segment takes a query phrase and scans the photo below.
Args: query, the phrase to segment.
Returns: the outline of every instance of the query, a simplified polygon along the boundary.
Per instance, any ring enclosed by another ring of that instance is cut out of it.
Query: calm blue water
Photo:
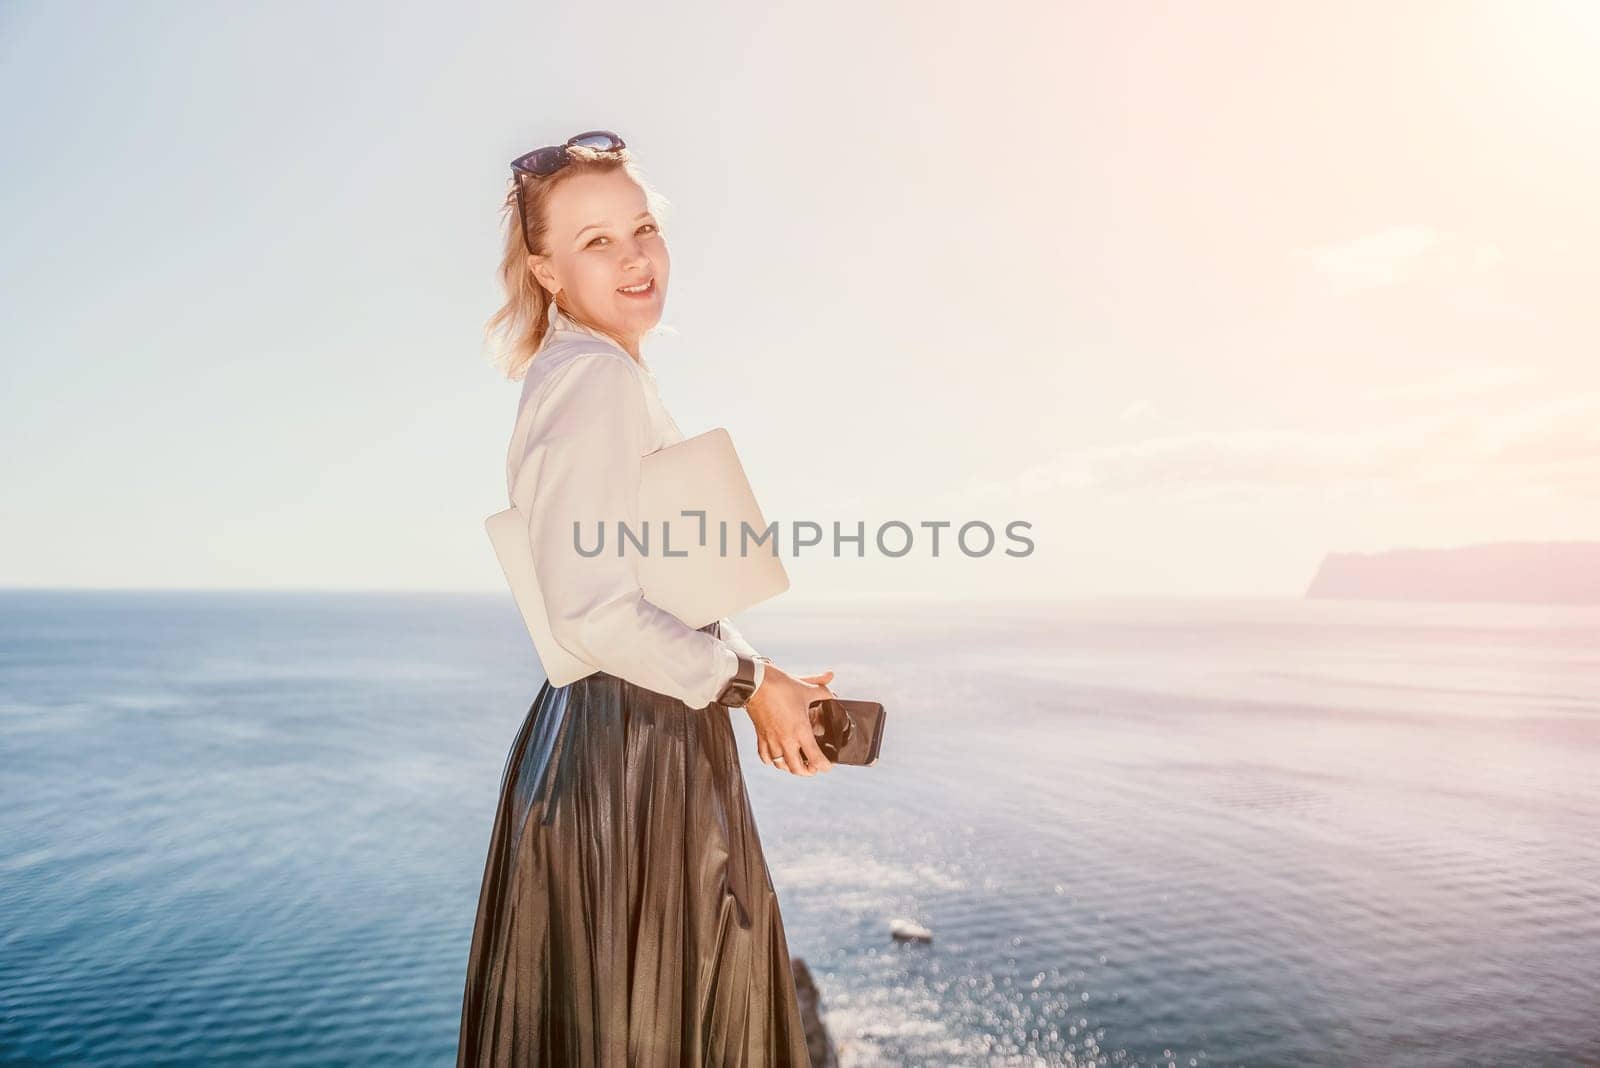
[[[1203,600],[1077,602],[1054,607],[778,606],[739,617],[745,635],[796,673],[832,666],[837,693],[883,700],[891,712],[882,765],[797,780],[756,761],[748,720],[736,713],[749,785],[794,952],[814,966],[845,1065],[1600,1065],[1600,610]],[[0,601],[0,1064],[446,1065],[453,1062],[463,972],[500,771],[541,677],[508,596],[7,592]],[[931,946],[893,944],[887,923],[904,915],[934,930]]]

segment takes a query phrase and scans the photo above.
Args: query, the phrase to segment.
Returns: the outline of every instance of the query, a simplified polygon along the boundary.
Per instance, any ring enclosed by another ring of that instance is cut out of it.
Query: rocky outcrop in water
[[[811,1068],[838,1068],[837,1050],[821,1018],[821,997],[810,971],[802,958],[791,958],[791,967],[800,1006],[811,1064]]]
[[[1306,598],[1335,598],[1402,601],[1500,602],[1564,604],[1600,604],[1600,542],[1569,541],[1565,542],[1512,542],[1437,549],[1404,549],[1373,553],[1328,553],[1305,594]]]

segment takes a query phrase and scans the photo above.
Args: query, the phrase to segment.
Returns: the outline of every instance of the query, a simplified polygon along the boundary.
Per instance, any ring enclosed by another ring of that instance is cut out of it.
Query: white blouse
[[[644,598],[637,576],[638,556],[603,552],[589,558],[577,555],[573,542],[574,521],[582,525],[584,543],[591,545],[597,521],[614,531],[618,520],[637,532],[640,457],[684,439],[661,399],[654,373],[642,358],[637,361],[609,337],[585,327],[552,305],[549,331],[526,373],[508,455],[508,488],[512,504],[527,518],[534,566],[553,637],[584,663],[700,710],[711,704],[737,672],[737,655],[759,656],[725,616],[720,621],[721,639],[692,627]],[[756,661],[756,682],[759,687],[765,667]]]

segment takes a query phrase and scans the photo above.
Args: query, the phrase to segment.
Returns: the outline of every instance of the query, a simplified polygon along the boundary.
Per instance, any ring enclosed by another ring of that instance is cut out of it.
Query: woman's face
[[[549,221],[546,254],[529,257],[536,279],[582,321],[616,337],[637,359],[639,339],[660,321],[670,273],[670,259],[664,239],[642,189],[621,169],[573,175],[555,189],[547,202]],[[640,296],[623,291],[650,283]]]

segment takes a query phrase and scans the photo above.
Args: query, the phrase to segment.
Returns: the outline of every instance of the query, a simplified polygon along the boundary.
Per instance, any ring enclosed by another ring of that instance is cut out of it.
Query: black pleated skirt
[[[562,687],[541,686],[506,761],[481,887],[465,982],[457,1066],[647,1068],[651,1066],[810,1066],[781,915],[742,777],[729,709],[717,703],[693,712],[680,702],[601,671]],[[700,629],[719,634],[715,621]]]

